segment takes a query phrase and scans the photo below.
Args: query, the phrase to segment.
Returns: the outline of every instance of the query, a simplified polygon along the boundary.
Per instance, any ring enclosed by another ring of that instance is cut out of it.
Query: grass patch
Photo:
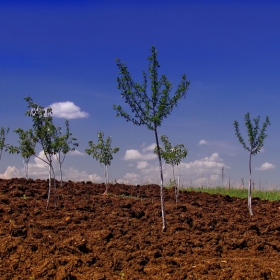
[[[224,187],[221,187],[217,186],[219,187],[209,188],[203,188],[205,187],[198,188],[190,187],[182,189],[180,190],[187,191],[196,191],[205,192],[211,194],[218,194],[232,196],[230,197],[247,198],[248,196],[248,190],[246,189],[241,189],[233,188],[229,189]],[[274,190],[252,190],[252,198],[257,197],[263,200],[268,200],[273,201],[280,200],[280,191]]]

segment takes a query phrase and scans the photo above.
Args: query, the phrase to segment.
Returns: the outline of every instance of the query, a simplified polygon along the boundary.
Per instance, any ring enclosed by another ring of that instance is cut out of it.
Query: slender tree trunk
[[[57,206],[56,190],[56,186],[55,175],[54,170],[52,164],[52,160],[50,156],[49,165],[49,182],[48,195],[46,208],[47,210],[49,205],[51,193],[51,187],[52,183],[51,185],[52,178],[51,174],[53,174],[54,188],[54,204],[56,208]]]
[[[173,171],[173,180],[174,184],[175,198],[176,204],[177,206],[177,202],[178,194],[177,185],[175,177],[174,169],[174,165],[172,165]]]
[[[108,191],[108,184],[109,178],[108,171],[108,167],[106,164],[104,167],[105,184],[106,188],[105,186],[105,193],[104,191],[103,195],[107,195]]]
[[[52,161],[51,164],[51,168],[53,176],[54,186],[54,204],[56,208],[57,206],[57,196],[56,183],[56,179],[54,169],[52,165]]]
[[[28,178],[28,160],[27,162],[24,158],[23,161],[25,172],[25,177],[27,181]]]
[[[179,196],[180,186],[180,175],[178,175],[178,182],[177,187],[178,191],[178,195],[177,199],[179,200]]]
[[[48,193],[47,202],[46,209],[48,209],[50,199],[51,191],[51,166],[49,162],[49,182]]]
[[[60,187],[62,187],[62,166],[61,168],[62,164],[59,162],[60,176]]]
[[[161,182],[160,189],[161,203],[162,221],[162,231],[166,231],[166,222],[165,215],[164,200],[164,196],[163,179],[163,175],[162,162],[161,157],[159,144],[157,132],[157,128],[155,124],[154,128],[156,140],[157,149],[158,153],[159,164],[160,170],[160,176]]]
[[[62,187],[62,167],[63,159],[61,162],[60,151],[57,155],[56,153],[56,157],[59,164],[60,176],[60,187]]]
[[[249,162],[249,171],[250,177],[249,181],[248,196],[248,206],[250,215],[253,216],[252,207],[252,187],[251,182],[252,184],[251,168],[251,163],[252,151],[250,151]]]
[[[108,189],[109,179],[108,169],[108,165],[105,165],[105,170],[106,184],[106,195],[108,193]]]

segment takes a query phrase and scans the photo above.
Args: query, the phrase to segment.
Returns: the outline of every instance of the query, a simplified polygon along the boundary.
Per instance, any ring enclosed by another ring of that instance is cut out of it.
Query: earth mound
[[[51,280],[110,279],[261,279],[280,279],[280,202],[271,202],[257,199],[253,199],[254,216],[250,219],[247,206],[247,200],[218,195],[211,195],[199,192],[181,192],[177,206],[174,200],[174,189],[165,190],[165,203],[167,230],[162,232],[159,185],[134,186],[119,184],[109,185],[109,195],[102,195],[106,185],[89,182],[64,182],[61,188],[57,182],[57,207],[55,207],[53,192],[49,208],[46,208],[48,181],[16,179],[0,180],[0,275],[2,280],[32,280],[47,279]]]

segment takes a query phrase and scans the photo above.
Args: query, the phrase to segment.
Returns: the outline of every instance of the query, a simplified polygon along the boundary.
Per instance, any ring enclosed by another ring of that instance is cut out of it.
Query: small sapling
[[[111,136],[106,138],[108,139],[104,140],[104,133],[100,131],[99,133],[98,131],[98,142],[99,143],[95,144],[91,140],[87,143],[89,143],[89,148],[85,149],[86,153],[90,156],[92,153],[93,158],[94,158],[99,161],[99,163],[104,165],[104,169],[106,185],[106,189],[104,193],[105,196],[108,192],[109,176],[108,170],[108,166],[110,166],[111,162],[113,159],[113,154],[117,153],[119,151],[119,147],[114,148],[111,148],[112,140]]]
[[[179,196],[179,187],[176,182],[174,170],[175,165],[179,165],[182,159],[186,157],[187,155],[187,150],[184,146],[183,144],[179,144],[173,147],[169,141],[167,136],[162,134],[161,139],[164,145],[164,147],[160,147],[160,153],[162,156],[166,163],[172,166],[173,174],[173,182],[175,189],[175,194],[176,204],[177,204]],[[154,152],[158,155],[158,151],[156,146]]]
[[[267,137],[266,130],[268,125],[270,125],[269,117],[267,115],[265,121],[261,129],[259,128],[260,116],[257,116],[259,117],[253,119],[253,123],[250,117],[250,113],[249,112],[245,114],[245,125],[247,129],[248,139],[248,146],[245,142],[244,139],[241,135],[239,128],[239,123],[235,119],[234,124],[235,130],[235,134],[245,150],[249,151],[249,174],[250,176],[248,190],[248,206],[250,215],[253,216],[252,205],[252,182],[251,161],[252,155],[255,155],[260,152],[264,144],[264,141]]]

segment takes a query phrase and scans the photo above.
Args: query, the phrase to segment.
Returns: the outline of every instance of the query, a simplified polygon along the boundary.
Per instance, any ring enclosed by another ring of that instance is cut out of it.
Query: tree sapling
[[[118,87],[121,91],[121,96],[130,107],[132,115],[128,113],[119,105],[114,105],[113,109],[117,111],[117,116],[121,116],[135,124],[139,126],[144,125],[150,130],[154,131],[156,142],[156,146],[158,149],[158,156],[160,172],[160,178],[161,182],[160,189],[161,202],[162,222],[162,228],[164,232],[166,229],[166,225],[164,205],[163,180],[162,162],[158,138],[158,127],[161,126],[163,119],[167,117],[172,111],[175,105],[177,106],[178,101],[185,96],[190,84],[185,75],[182,76],[182,79],[175,93],[171,98],[170,93],[172,89],[172,85],[165,75],[158,77],[158,69],[160,66],[157,59],[157,51],[153,45],[151,49],[152,54],[148,57],[149,65],[148,69],[150,81],[151,94],[147,94],[147,75],[145,71],[143,73],[143,84],[141,85],[135,82],[132,78],[127,66],[118,59],[116,59],[117,66],[119,70],[120,77],[117,77]]]
[[[104,164],[104,169],[106,185],[106,189],[104,193],[104,195],[106,195],[108,191],[109,178],[108,167],[113,159],[113,154],[117,153],[120,149],[118,147],[114,148],[111,148],[112,139],[111,137],[107,137],[106,141],[104,141],[104,133],[100,131],[99,133],[98,131],[98,142],[99,143],[95,144],[91,140],[87,143],[89,143],[89,148],[85,149],[85,150],[88,155],[92,155],[96,160],[98,160],[101,165]]]
[[[60,186],[62,186],[62,165],[65,159],[67,153],[71,151],[75,151],[75,147],[79,147],[79,143],[77,141],[76,143],[77,139],[78,138],[72,137],[71,138],[72,134],[70,131],[69,124],[69,122],[66,118],[65,123],[66,129],[66,133],[62,135],[61,128],[62,127],[58,127],[55,129],[55,133],[54,140],[56,143],[57,148],[56,153],[55,155],[59,164],[60,176]]]
[[[28,179],[28,164],[31,157],[31,156],[35,156],[36,154],[35,148],[37,140],[34,135],[32,129],[25,131],[20,128],[19,128],[14,131],[18,134],[19,138],[19,146],[7,145],[6,150],[13,154],[15,153],[19,154],[20,153],[23,159],[23,161],[25,172],[26,179]]]
[[[44,153],[45,159],[40,157],[36,155],[35,156],[45,162],[49,167],[49,183],[47,203],[46,208],[48,208],[50,199],[52,175],[53,175],[54,187],[54,200],[55,206],[57,206],[56,197],[56,187],[55,174],[53,166],[53,156],[57,153],[59,149],[59,145],[55,139],[56,128],[53,123],[52,116],[52,108],[45,109],[41,106],[33,102],[32,98],[29,96],[24,98],[28,103],[28,110],[25,115],[32,117],[33,125],[34,136],[36,140],[42,147]]]
[[[160,147],[160,154],[167,164],[171,165],[173,170],[173,179],[175,190],[175,194],[176,204],[177,204],[179,196],[179,187],[176,182],[174,170],[175,165],[179,165],[182,159],[186,157],[187,155],[187,150],[184,146],[183,144],[179,144],[173,147],[169,141],[167,136],[162,134],[161,139],[164,145],[164,148]],[[156,146],[154,152],[158,155],[158,151]]]
[[[260,115],[259,117],[253,119],[253,124],[250,118],[250,114],[249,112],[245,114],[245,125],[247,129],[249,146],[248,144],[248,147],[245,142],[243,137],[242,137],[239,129],[239,125],[238,121],[234,120],[235,133],[240,143],[241,143],[245,150],[249,151],[249,172],[250,176],[248,190],[248,206],[250,215],[253,216],[252,207],[252,184],[251,165],[251,161],[252,155],[255,155],[260,152],[262,147],[263,147],[265,138],[267,138],[267,134],[265,133],[268,125],[270,125],[269,117],[267,115],[265,121],[263,124],[262,129],[259,128]]]

